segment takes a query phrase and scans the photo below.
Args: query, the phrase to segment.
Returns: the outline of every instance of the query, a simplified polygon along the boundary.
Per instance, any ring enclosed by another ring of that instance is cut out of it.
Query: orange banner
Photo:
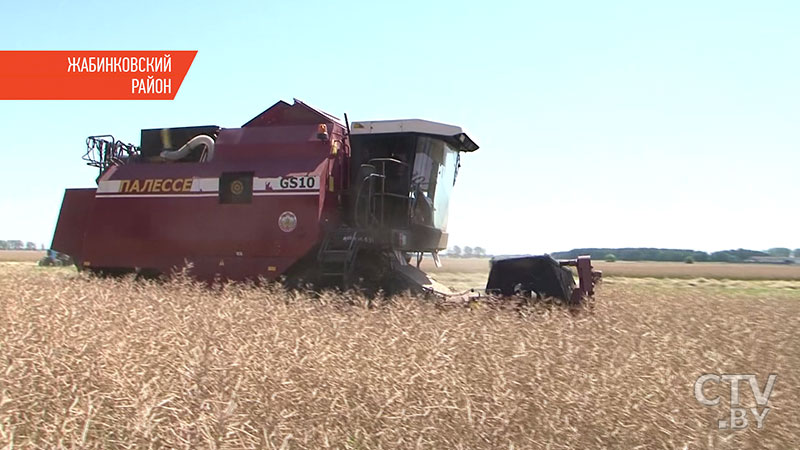
[[[174,99],[198,51],[0,51],[0,100],[170,100]]]

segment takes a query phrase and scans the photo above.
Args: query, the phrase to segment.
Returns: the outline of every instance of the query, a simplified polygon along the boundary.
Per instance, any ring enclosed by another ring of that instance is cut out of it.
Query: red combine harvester
[[[462,156],[479,148],[459,127],[422,120],[400,120],[342,123],[336,118],[296,100],[291,104],[280,101],[239,128],[207,126],[142,130],[140,147],[122,143],[109,136],[88,137],[85,161],[100,170],[96,189],[66,189],[51,248],[71,256],[79,268],[105,274],[165,275],[190,264],[190,274],[199,279],[282,279],[290,285],[338,286],[369,285],[389,291],[410,288],[448,294],[448,290],[408,262],[429,252],[438,266],[438,252],[447,247],[447,212]],[[528,292],[576,301],[592,292],[592,270],[588,259],[558,262],[547,256],[508,259],[494,262],[486,291],[507,295]],[[572,273],[562,265],[577,265],[580,283],[576,288]]]

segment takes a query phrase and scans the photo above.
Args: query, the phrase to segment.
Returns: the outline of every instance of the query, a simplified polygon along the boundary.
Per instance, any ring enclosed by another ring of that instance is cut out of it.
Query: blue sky
[[[800,2],[679,1],[453,2],[230,2],[173,2],[43,1],[5,4],[0,22],[0,49],[12,50],[199,50],[175,101],[0,101],[0,120],[6,133],[0,147],[3,171],[0,180],[0,239],[20,239],[49,244],[65,187],[92,187],[95,173],[80,160],[86,135],[108,133],[137,144],[141,128],[209,124],[237,127],[278,100],[297,98],[340,116],[346,111],[351,120],[420,118],[461,125],[482,148],[464,158],[450,211],[451,244],[482,246],[495,253],[545,252],[580,247],[654,246],[716,250],[737,247],[763,249],[776,246],[800,247],[797,206],[800,189],[798,126],[800,122]]]

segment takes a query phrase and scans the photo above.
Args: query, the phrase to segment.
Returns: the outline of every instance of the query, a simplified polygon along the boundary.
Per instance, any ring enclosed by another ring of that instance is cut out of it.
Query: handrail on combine
[[[410,183],[409,164],[396,158],[374,158],[369,160],[367,164],[363,164],[361,168],[369,168],[370,172],[366,174],[361,181],[361,186],[358,191],[356,201],[356,220],[358,220],[358,206],[360,202],[364,184],[368,187],[367,198],[367,215],[380,227],[387,226],[387,207],[386,202],[387,198],[395,198],[405,203],[406,214],[402,217],[407,220],[410,209],[409,196],[407,190]],[[387,187],[387,177],[390,183],[394,181],[387,174],[387,166],[405,167],[407,179],[403,183],[405,191],[402,195],[396,187]]]
[[[82,158],[88,165],[99,169],[100,175],[111,166],[124,164],[128,158],[139,156],[139,148],[131,144],[117,140],[111,135],[100,135],[96,136],[89,136],[86,140],[87,149]]]

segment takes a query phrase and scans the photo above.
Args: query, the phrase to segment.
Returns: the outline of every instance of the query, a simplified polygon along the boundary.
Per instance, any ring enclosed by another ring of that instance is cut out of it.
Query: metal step
[[[320,264],[337,263],[344,263],[349,261],[352,259],[352,255],[348,252],[343,253],[339,254],[332,254],[328,252],[323,254],[321,259],[319,262]]]
[[[324,239],[318,253],[317,258],[323,277],[334,278],[338,278],[343,288],[345,285],[359,247],[356,230],[349,228],[340,228],[328,234]]]

